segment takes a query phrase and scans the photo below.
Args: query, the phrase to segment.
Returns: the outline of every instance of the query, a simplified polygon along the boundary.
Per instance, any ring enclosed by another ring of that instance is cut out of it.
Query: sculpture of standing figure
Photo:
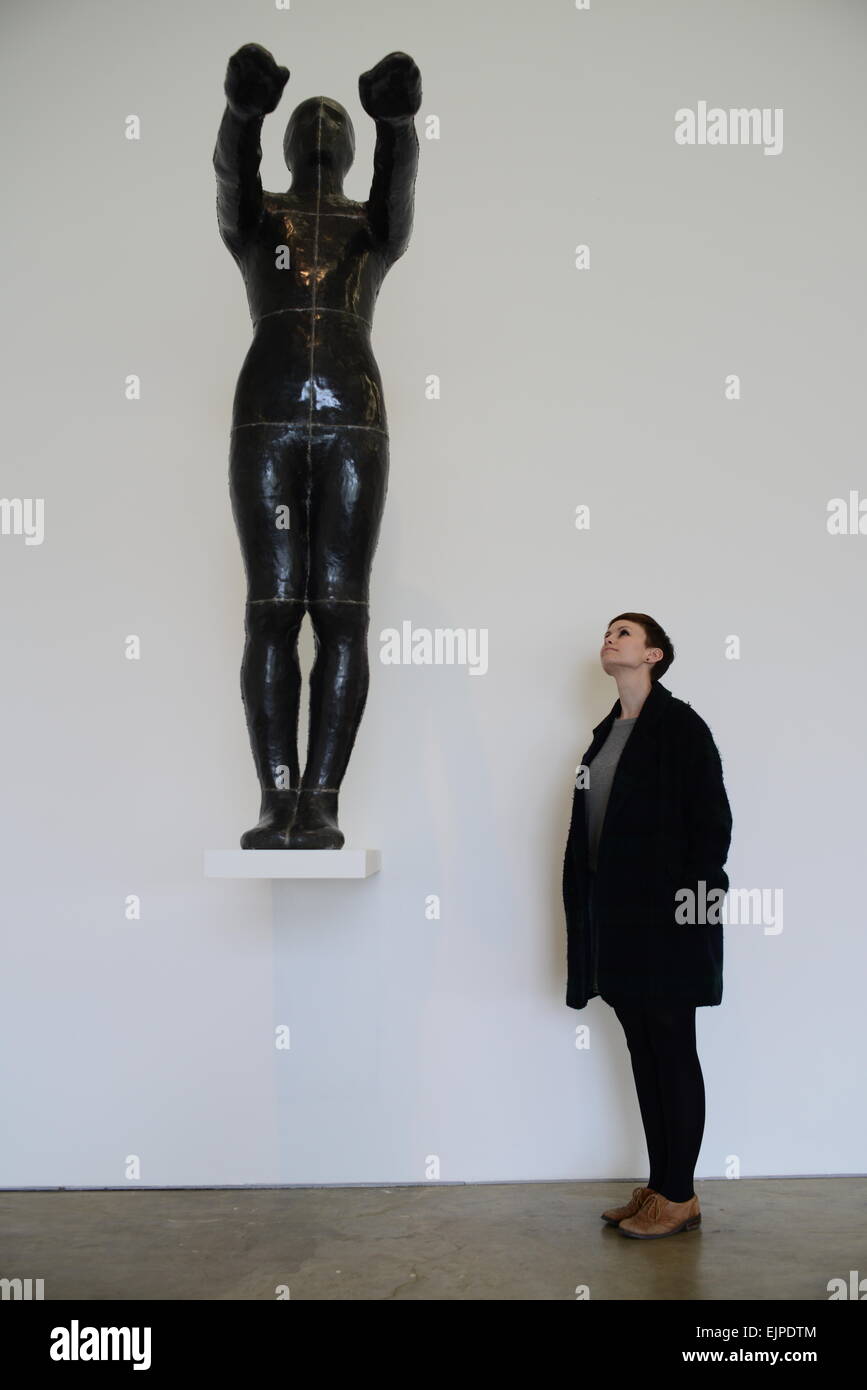
[[[295,107],[286,129],[282,150],[293,180],[287,193],[263,192],[259,173],[262,119],[276,108],[290,73],[258,44],[246,44],[230,59],[225,82],[226,106],[214,150],[219,231],[244,278],[254,332],[235,390],[229,465],[231,502],[248,578],[241,693],[261,792],[260,822],[240,838],[243,849],[335,848],[345,843],[338,825],[338,795],[365,705],[368,687],[369,579],[386,495],[389,460],[387,421],[379,370],[371,348],[371,319],[382,280],[409,242],[419,147],[413,120],[421,101],[420,73],[408,54],[393,52],[359,78],[360,103],[376,124],[374,174],[367,203],[353,202],[342,193],[343,181],[354,157],[354,132],[347,110],[329,97],[313,97]],[[301,678],[296,642],[305,612],[310,612],[317,652],[310,680],[309,740],[304,775],[300,776],[297,741]]]

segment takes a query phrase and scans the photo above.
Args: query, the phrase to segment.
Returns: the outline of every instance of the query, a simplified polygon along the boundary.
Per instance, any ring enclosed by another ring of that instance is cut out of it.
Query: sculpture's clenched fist
[[[359,79],[359,94],[362,106],[368,115],[377,120],[403,120],[412,118],[418,112],[421,102],[421,77],[418,67],[410,56],[401,52],[394,52],[389,54],[371,69],[361,75]]]
[[[290,75],[288,68],[278,65],[270,52],[256,43],[248,43],[241,47],[229,60],[224,87],[227,103],[235,114],[244,117],[256,117],[268,115],[275,110]]]

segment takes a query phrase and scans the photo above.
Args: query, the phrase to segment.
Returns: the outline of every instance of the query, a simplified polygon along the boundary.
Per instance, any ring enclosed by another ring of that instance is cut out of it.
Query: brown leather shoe
[[[658,1238],[697,1228],[701,1221],[701,1215],[698,1196],[694,1194],[688,1201],[679,1203],[671,1202],[658,1193],[653,1193],[636,1214],[620,1223],[618,1229],[622,1235],[641,1239]]]
[[[611,1225],[617,1225],[621,1220],[631,1217],[636,1214],[653,1191],[650,1187],[639,1186],[635,1188],[629,1202],[624,1206],[608,1209],[601,1214],[602,1218]]]

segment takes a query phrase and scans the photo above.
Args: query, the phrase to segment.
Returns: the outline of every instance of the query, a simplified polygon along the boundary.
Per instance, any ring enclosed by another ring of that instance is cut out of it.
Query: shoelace
[[[654,1220],[659,1216],[661,1199],[660,1195],[656,1193],[652,1193],[645,1203],[641,1207],[641,1215]]]
[[[645,1201],[647,1197],[647,1190],[642,1186],[637,1186],[633,1191],[631,1201],[633,1204],[639,1201],[640,1193],[645,1192]],[[640,1210],[640,1205],[638,1209]]]

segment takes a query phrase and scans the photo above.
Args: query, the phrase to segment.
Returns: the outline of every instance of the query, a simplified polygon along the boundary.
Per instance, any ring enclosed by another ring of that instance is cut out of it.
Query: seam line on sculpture
[[[306,595],[302,598],[294,597],[275,597],[263,599],[248,599],[246,604],[283,603],[345,603],[365,606],[369,605],[369,600],[341,599],[334,597],[311,598]]]
[[[339,314],[356,319],[365,324],[368,328],[372,329],[372,322],[356,312],[344,310],[323,306],[315,307],[315,313],[326,313]],[[289,306],[260,315],[258,319],[252,321],[254,328],[266,318],[290,312],[311,313],[310,307],[301,307]]]
[[[327,209],[319,212],[287,207],[272,207],[267,209],[271,214],[301,216],[309,218],[332,217],[337,217],[364,222],[365,216],[363,209],[357,213],[340,212]]]
[[[388,432],[380,427],[372,427],[342,423],[310,422],[300,424],[294,421],[257,421],[255,422],[246,422],[231,426],[232,431],[244,428],[267,426],[276,426],[287,429],[302,432],[307,432],[314,429],[335,431],[346,430],[363,430],[380,433],[387,436]]]
[[[322,101],[320,100],[317,118],[317,181],[312,284],[310,339],[310,385],[307,438],[307,492],[305,501],[306,511],[306,554],[304,598],[308,598],[310,568],[312,551],[310,531],[312,482],[312,428],[315,392],[316,388],[315,375],[316,293],[317,288],[319,215],[321,192],[321,141]]]

